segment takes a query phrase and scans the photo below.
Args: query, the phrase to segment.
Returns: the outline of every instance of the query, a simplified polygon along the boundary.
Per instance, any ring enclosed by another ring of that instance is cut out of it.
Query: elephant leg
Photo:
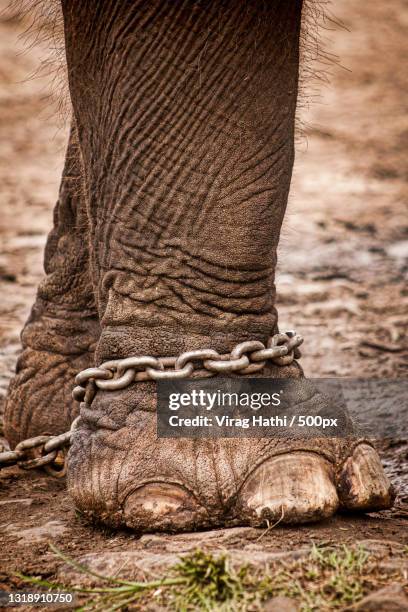
[[[277,329],[274,279],[277,246],[289,190],[294,153],[294,135],[298,80],[301,1],[215,0],[156,0],[125,3],[62,0],[70,91],[82,154],[90,238],[90,260],[101,330],[96,352],[96,362],[135,355],[174,356],[185,350],[209,347],[225,353],[244,340],[263,340]],[[151,382],[139,382],[119,391],[98,391],[90,408],[84,406],[69,455],[68,485],[78,508],[87,516],[112,525],[126,525],[137,530],[176,530],[226,524],[254,524],[283,515],[283,522],[304,522],[330,516],[341,506],[364,510],[388,507],[393,496],[373,448],[345,440],[287,440],[265,439],[172,440],[156,438],[155,385]],[[300,377],[302,371],[296,363],[282,368],[272,366],[261,372],[263,377]],[[302,401],[317,402],[323,399],[305,391]]]
[[[5,413],[5,433],[12,445],[25,438],[46,433],[55,434],[66,431],[77,414],[78,407],[71,397],[73,379],[79,370],[92,364],[96,343],[99,336],[99,326],[88,267],[88,237],[86,213],[83,205],[82,182],[79,166],[79,154],[75,129],[71,129],[58,200],[54,212],[54,226],[48,237],[45,253],[45,268],[46,276],[39,286],[35,302],[22,334],[23,350],[18,360],[16,374],[10,384]]]

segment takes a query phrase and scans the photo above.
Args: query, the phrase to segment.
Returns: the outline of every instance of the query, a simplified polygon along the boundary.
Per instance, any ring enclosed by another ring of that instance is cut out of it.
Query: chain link
[[[90,384],[99,389],[112,391],[123,389],[135,382],[154,380],[197,378],[213,376],[217,374],[228,374],[235,373],[245,375],[253,374],[262,370],[268,361],[280,366],[288,365],[301,356],[298,348],[304,339],[293,331],[288,332],[276,334],[269,338],[266,345],[260,341],[247,341],[237,344],[230,353],[221,355],[213,349],[206,348],[184,352],[177,357],[158,358],[151,356],[138,356],[104,362],[97,368],[89,368],[79,373],[75,380],[76,386],[73,391],[73,398],[79,402],[84,401]]]
[[[14,450],[0,453],[0,468],[9,467],[16,465],[22,469],[29,470],[44,467],[47,473],[56,477],[63,477],[66,471],[65,460],[66,449],[68,448],[72,434],[79,420],[78,416],[73,422],[69,431],[55,436],[49,435],[43,435],[32,437],[18,443]]]
[[[303,341],[302,337],[292,330],[269,337],[266,345],[260,341],[247,341],[237,344],[230,353],[221,355],[213,349],[206,348],[183,352],[177,357],[158,358],[150,356],[138,356],[104,362],[101,366],[85,369],[75,377],[76,386],[72,394],[75,400],[90,404],[98,388],[104,390],[117,390],[125,388],[134,382],[153,380],[196,378],[200,378],[223,374],[237,373],[245,375],[252,374],[263,369],[268,361],[280,366],[288,365],[301,356],[299,348]],[[65,456],[73,432],[79,420],[78,416],[73,422],[69,431],[56,436],[46,435],[36,436],[22,441],[12,450],[0,453],[0,469],[16,465],[23,469],[28,470],[43,467],[47,473],[55,477],[64,477],[66,470]]]

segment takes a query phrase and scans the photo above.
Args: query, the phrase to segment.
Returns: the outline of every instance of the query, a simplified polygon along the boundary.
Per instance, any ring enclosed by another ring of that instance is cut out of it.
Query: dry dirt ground
[[[371,377],[406,378],[408,345],[405,335],[407,320],[408,221],[406,203],[408,116],[406,105],[407,75],[405,62],[408,7],[406,0],[359,2],[339,0],[334,5],[335,14],[345,26],[331,24],[322,34],[330,41],[329,50],[341,58],[341,64],[330,64],[328,84],[317,84],[321,99],[308,108],[304,99],[300,113],[305,135],[300,137],[287,218],[283,230],[277,281],[281,328],[295,328],[305,336],[302,362],[307,375],[315,377]],[[42,251],[51,223],[68,131],[50,100],[50,75],[29,79],[49,53],[43,44],[26,50],[19,36],[28,22],[9,10],[0,19],[0,411],[19,348],[19,332],[29,312],[42,271]],[[138,538],[130,533],[113,533],[85,525],[75,512],[62,481],[53,480],[41,473],[22,473],[15,469],[3,470],[0,479],[0,583],[18,586],[18,580],[10,576],[17,570],[52,577],[59,565],[46,545],[50,539],[72,556],[105,551],[180,552],[197,544],[259,552],[296,549],[314,542],[353,542],[366,539],[408,544],[408,479],[406,473],[408,452],[404,440],[382,445],[385,464],[400,491],[395,510],[363,516],[340,516],[318,525],[295,528],[276,527],[259,540],[252,529],[190,536]]]

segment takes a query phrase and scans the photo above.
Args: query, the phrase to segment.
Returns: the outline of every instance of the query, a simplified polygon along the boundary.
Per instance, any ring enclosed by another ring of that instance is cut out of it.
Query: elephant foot
[[[17,372],[10,384],[5,411],[5,435],[12,448],[22,440],[39,435],[57,435],[69,430],[72,422],[78,414],[78,404],[72,400],[72,381],[78,370],[91,365],[93,357],[92,351],[85,350],[80,354],[73,355],[55,354],[49,351],[26,348],[18,359],[17,366]]]
[[[207,439],[158,439],[156,435],[156,417],[147,399],[151,393],[141,388],[151,383],[142,383],[136,392],[143,409],[134,411],[135,389],[105,394],[99,391],[91,411],[84,407],[78,429],[75,433],[69,456],[68,485],[78,508],[86,517],[116,527],[125,526],[139,532],[165,531],[170,532],[239,525],[261,526],[278,521],[284,524],[300,524],[328,518],[339,510],[372,511],[390,508],[394,498],[393,488],[383,470],[377,452],[367,442],[348,439],[308,439],[298,440],[267,438]]]
[[[48,304],[39,306],[38,301],[23,332],[24,349],[17,362],[16,374],[10,383],[4,416],[5,434],[12,448],[22,440],[39,435],[48,434],[57,435],[69,430],[72,422],[78,414],[78,404],[72,399],[72,382],[78,370],[92,366],[95,345],[98,337],[99,325],[95,316],[80,316],[75,320],[62,316],[57,316]]]

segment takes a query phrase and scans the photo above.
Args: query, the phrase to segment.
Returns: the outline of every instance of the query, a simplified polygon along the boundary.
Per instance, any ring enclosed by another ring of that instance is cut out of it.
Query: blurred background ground
[[[302,364],[308,376],[407,378],[408,343],[406,338],[408,295],[406,279],[408,270],[407,166],[408,122],[407,103],[408,75],[404,59],[407,53],[408,6],[405,0],[360,2],[337,0],[332,7],[342,26],[329,23],[324,33],[330,52],[340,57],[340,63],[329,66],[328,83],[319,86],[320,99],[308,106],[304,97],[300,114],[304,134],[300,137],[287,217],[282,232],[277,279],[279,316],[282,329],[294,327],[305,336]],[[51,57],[45,44],[29,47],[20,37],[30,20],[9,8],[0,17],[0,414],[19,348],[19,332],[28,315],[42,271],[42,254],[57,194],[68,129],[50,98],[52,77],[44,73],[34,78],[41,62]],[[50,569],[51,560],[44,541],[52,537],[72,553],[126,548],[130,535],[91,532],[76,518],[63,484],[38,475],[6,470],[0,482],[1,527],[11,550],[9,555],[2,551],[0,562],[13,565],[18,558],[21,570]],[[319,526],[291,530],[278,528],[263,541],[270,548],[283,548],[315,539],[354,541],[356,529],[363,536],[397,541],[407,537],[407,489],[401,488],[397,510],[368,517],[339,517]],[[396,442],[383,450],[387,470],[403,486],[408,451],[403,442]],[[8,2],[0,0],[0,8],[5,8]]]

